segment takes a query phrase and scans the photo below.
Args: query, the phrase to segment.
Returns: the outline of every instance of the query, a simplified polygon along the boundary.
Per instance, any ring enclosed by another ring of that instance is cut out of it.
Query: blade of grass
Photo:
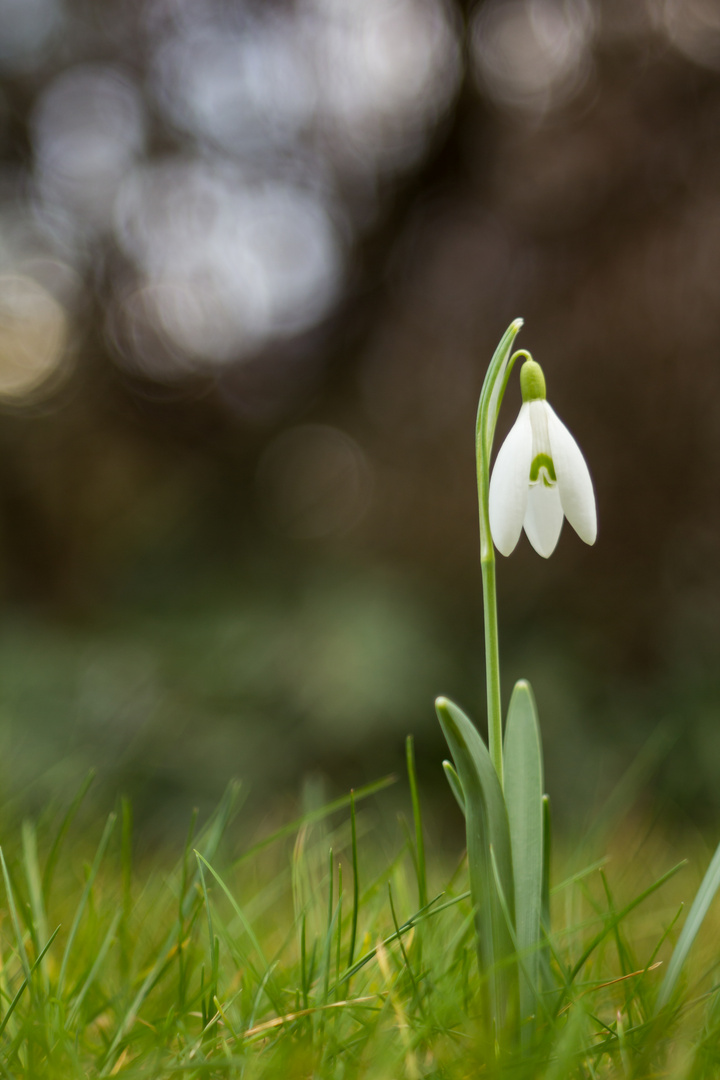
[[[15,936],[17,949],[25,979],[29,984],[31,970],[24,943],[22,931],[18,915],[9,873],[2,848],[0,846],[0,860],[11,919]]]
[[[118,925],[123,915],[122,911],[116,911],[104,939],[82,986],[76,997],[70,1010],[65,1025],[65,1029],[69,1030],[81,1007],[87,992],[102,968]]]
[[[229,888],[222,878],[210,863],[200,853],[196,852],[197,856],[214,877],[227,898],[260,959],[262,966],[261,986],[267,989],[268,996],[274,1008],[280,1008],[282,994],[272,974],[275,964],[269,962],[249,919],[232,894]]]
[[[557,1049],[546,1073],[544,1080],[566,1080],[575,1074],[574,1066],[585,1042],[584,1036],[588,1018],[582,1006],[574,1002],[568,1022],[558,1042]]]
[[[342,921],[343,899],[343,885],[342,864],[338,862],[337,870],[338,872],[338,904],[337,927],[336,953],[335,962],[335,984],[337,988],[337,981],[340,975],[342,940]]]
[[[350,939],[347,967],[351,968],[353,964],[358,922],[359,898],[358,850],[355,799],[354,791],[350,791],[351,832],[352,869],[353,877],[353,900]]]
[[[441,911],[467,898],[470,892],[461,894],[461,895],[436,908],[434,906],[444,894],[440,893],[425,906],[408,919],[399,929],[400,935],[405,933],[424,919]],[[341,985],[353,976],[375,957],[377,952],[376,946],[356,961],[340,978],[337,985]],[[381,941],[381,945],[386,946],[397,940],[398,931]]]
[[[86,908],[91,891],[116,821],[117,816],[113,811],[108,818],[95,857],[72,922],[61,964],[56,991],[57,998],[61,998],[68,963],[79,925]]]
[[[212,959],[208,999],[211,1003],[216,995],[217,991],[218,967],[219,956],[217,947],[218,941],[214,931],[212,913],[201,857],[195,852],[198,863],[201,890],[203,895],[208,926],[209,945]]]
[[[181,1011],[185,1009],[186,993],[186,973],[184,940],[185,942],[185,915],[183,906],[188,884],[188,871],[190,856],[199,811],[195,808],[192,813],[185,844],[181,867],[181,873],[180,888],[178,898],[178,921],[177,944],[178,970],[178,1004]]]
[[[646,964],[646,970],[649,970],[653,964],[662,946],[670,935],[685,906],[683,902],[681,902],[675,914],[659,939],[652,952]]]
[[[169,968],[173,960],[174,942],[176,932],[174,927],[155,961],[131,1003],[123,1015],[119,1023],[115,1034],[106,1052],[100,1063],[100,1069],[96,1075],[101,1078],[113,1075],[112,1071],[116,1064],[114,1056],[128,1028],[134,1020],[140,1007],[147,996]]]
[[[223,835],[239,808],[238,799],[243,787],[239,781],[234,780],[229,783],[217,808],[198,836],[196,847],[208,859],[214,858]],[[199,883],[199,875],[196,867],[190,887],[190,893],[194,888],[195,884]]]
[[[2,1035],[25,989],[29,984],[33,974],[42,962],[45,956],[52,944],[60,929],[59,925],[53,933],[43,948],[39,953],[36,959],[12,1000],[5,1015],[0,1023],[0,1035]]]
[[[620,968],[623,978],[639,967],[638,961],[624,940],[619,922],[614,922],[613,933]],[[607,877],[603,869],[599,871],[610,915],[615,921],[616,913],[614,898]],[[632,999],[635,987],[624,981],[623,985],[625,992],[625,1008],[630,1029],[634,1026],[632,1003]]]
[[[655,1010],[655,1015],[669,1002],[685,962],[710,906],[720,885],[720,844],[715,853],[696,895],[674,949],[658,994]]]
[[[412,736],[408,735],[406,739],[406,759],[415,828],[415,843],[418,886],[418,906],[423,907],[427,902],[427,872],[420,801],[417,780],[414,749],[414,742]]]
[[[382,779],[369,784],[351,793],[347,796],[343,796],[323,806],[308,812],[287,825],[280,828],[267,837],[255,844],[230,865],[232,869],[279,840],[294,834],[304,825],[310,825],[323,820],[334,812],[346,808],[353,801],[360,801],[392,785],[397,781],[397,776],[390,775]]]
[[[47,940],[48,934],[47,920],[41,882],[37,852],[37,840],[35,828],[29,821],[24,821],[21,828],[24,870],[28,888],[28,892],[32,917],[29,924],[35,955],[39,952],[39,942]],[[43,966],[40,970],[40,977],[44,993],[47,994],[49,985],[47,972]]]
[[[585,849],[595,844],[612,824],[622,818],[623,814],[630,809],[639,792],[672,748],[679,736],[671,723],[667,722],[659,725],[649,737],[608,797],[605,803],[594,816],[589,828],[585,830],[582,845]]]
[[[327,1001],[330,979],[332,947],[337,912],[334,908],[334,868],[332,847],[330,848],[328,862],[328,904],[325,940],[323,952],[322,979],[323,986],[322,999],[324,1005]]]
[[[255,1023],[255,1019],[263,994],[267,992],[270,998],[268,985],[273,975],[274,970],[271,964],[262,976],[255,994],[251,1011],[248,1023],[248,1027],[252,1027]]]
[[[132,845],[133,823],[132,807],[130,801],[124,796],[121,801],[121,862],[122,900],[120,934],[120,969],[123,977],[127,978],[130,964],[129,951],[129,924],[132,908]]]
[[[163,976],[174,956],[177,941],[178,927],[172,926],[156,959],[131,1002],[120,1019],[114,1036],[101,1062],[98,1077],[107,1077],[115,1066],[115,1055],[128,1029],[133,1022],[143,1002],[154,986]],[[204,848],[202,856],[206,861],[214,857],[223,835],[232,817],[240,787],[239,782],[233,781],[228,785],[218,807],[201,833],[198,841]],[[199,881],[199,870],[196,870],[185,895],[180,902],[181,916],[192,923],[202,904],[202,894],[198,895],[195,886]]]
[[[304,911],[301,916],[300,929],[300,944],[301,966],[301,983],[303,1007],[308,1009],[309,993],[309,986],[307,962],[306,939],[306,915]]]
[[[418,985],[407,954],[397,918],[393,897],[391,882],[388,882],[388,896],[393,924],[405,966],[412,985],[415,997],[421,1007],[419,991]]]
[[[575,884],[576,884],[607,864],[608,858],[604,857],[565,879],[550,889],[550,896],[555,895]]]
[[[601,931],[594,937],[572,969],[570,975],[570,983],[573,982],[589,958],[598,946],[613,929],[615,924],[620,922],[633,910],[668,881],[687,864],[685,859],[668,871],[619,911],[615,917],[608,921]]]
[[[218,883],[228,899],[243,927],[254,949],[262,962],[263,968],[267,971],[268,962],[262,947],[249,920],[240,906],[233,896],[229,888],[218,873],[201,853],[195,850],[195,854],[199,863],[203,864],[210,872]]]
[[[46,861],[43,874],[42,887],[45,903],[48,901],[55,869],[63,842],[72,822],[80,807],[94,779],[95,772],[92,768],[88,773],[64,817],[57,832]]]

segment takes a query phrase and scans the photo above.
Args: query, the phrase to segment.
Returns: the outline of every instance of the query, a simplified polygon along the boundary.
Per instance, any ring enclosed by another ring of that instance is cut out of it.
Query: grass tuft
[[[682,917],[683,863],[660,869],[665,850],[643,859],[632,888],[623,852],[587,865],[554,865],[560,883],[549,898],[553,929],[542,949],[548,976],[527,1034],[501,1049],[484,1011],[489,972],[478,972],[466,862],[451,864],[424,831],[411,747],[408,743],[409,803],[415,825],[413,844],[399,836],[396,851],[381,859],[363,805],[378,785],[310,811],[232,860],[222,858],[222,837],[243,835],[234,818],[238,788],[229,789],[216,813],[199,833],[195,814],[175,867],[138,866],[132,842],[132,814],[126,801],[107,821],[93,848],[74,821],[82,791],[54,833],[24,823],[15,850],[11,840],[0,853],[6,914],[0,923],[0,1076],[14,1078],[241,1078],[245,1080],[311,1077],[332,1080],[465,1080],[478,1075],[516,1080],[610,1077],[708,1080],[720,1070],[720,956],[709,929],[696,917],[680,935],[683,965],[671,969],[667,1001],[657,997]],[[688,959],[690,933],[702,939]],[[711,881],[700,896],[704,911]]]

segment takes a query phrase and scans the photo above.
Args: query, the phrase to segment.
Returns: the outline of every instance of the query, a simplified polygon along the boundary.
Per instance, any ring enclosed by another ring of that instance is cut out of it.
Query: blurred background
[[[601,531],[595,549],[586,548],[566,525],[556,556],[542,561],[525,541],[498,568],[505,695],[520,675],[533,681],[543,725],[548,782],[562,825],[592,812],[639,753],[659,810],[715,821],[720,803],[720,5],[709,0],[0,0],[0,791],[23,812],[74,789],[92,765],[100,792],[132,794],[138,819],[159,836],[186,824],[190,806],[213,804],[232,775],[245,779],[258,812],[317,776],[333,795],[403,767],[405,734],[415,735],[422,785],[454,814],[439,764],[445,753],[432,706],[436,693],[452,695],[484,725],[482,625],[474,461],[474,417],[481,381],[496,343],[513,317],[527,320],[518,342],[543,363],[553,406],[581,442],[596,483]],[[502,438],[520,403],[514,379],[499,424]]]

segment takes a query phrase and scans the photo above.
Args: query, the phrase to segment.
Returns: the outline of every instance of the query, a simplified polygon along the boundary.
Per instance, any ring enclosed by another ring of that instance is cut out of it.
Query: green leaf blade
[[[497,419],[507,385],[513,366],[511,353],[515,338],[523,326],[523,319],[517,318],[510,324],[500,341],[491,360],[481,392],[476,425],[476,447],[478,456],[482,447],[487,462],[489,462]]]
[[[471,890],[475,913],[480,971],[488,980],[491,1010],[502,1028],[514,1002],[516,981],[514,965],[508,963],[515,952],[495,884],[490,847],[494,850],[498,876],[508,903],[514,905],[513,871],[507,810],[496,771],[483,741],[473,724],[460,708],[442,696],[436,700],[436,711],[455,764],[464,794],[466,829]]]
[[[442,763],[443,769],[454,797],[464,817],[465,814],[465,799],[460,780],[456,771],[449,761],[445,760]]]
[[[514,886],[516,937],[518,949],[523,958],[523,970],[527,977],[520,981],[520,998],[521,1020],[526,1018],[535,1011],[540,979],[541,935],[544,863],[543,856],[543,766],[539,724],[534,697],[529,683],[521,679],[514,688],[508,712],[504,744],[505,764],[505,793],[510,835]]]

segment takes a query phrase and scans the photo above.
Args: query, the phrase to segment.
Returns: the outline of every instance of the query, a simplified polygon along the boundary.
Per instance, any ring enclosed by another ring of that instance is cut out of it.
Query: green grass
[[[485,981],[478,973],[466,862],[460,853],[443,852],[423,816],[409,747],[410,788],[404,794],[413,825],[398,831],[372,813],[383,782],[306,814],[257,842],[243,846],[244,813],[238,813],[237,788],[230,788],[213,818],[198,830],[194,820],[175,867],[162,858],[133,863],[132,813],[126,801],[104,822],[79,826],[77,813],[84,791],[52,826],[26,824],[5,840],[0,866],[5,892],[0,928],[0,1077],[11,1077],[270,1078],[461,1078],[670,1077],[685,1080],[717,1076],[720,1068],[719,924],[713,908],[669,1001],[657,1012],[658,989],[685,916],[680,903],[696,894],[704,859],[695,849],[691,865],[678,864],[667,844],[627,820],[606,845],[605,857],[587,863],[587,855],[555,860],[551,936],[541,959],[546,975],[534,1037],[509,1047],[484,1019]]]

